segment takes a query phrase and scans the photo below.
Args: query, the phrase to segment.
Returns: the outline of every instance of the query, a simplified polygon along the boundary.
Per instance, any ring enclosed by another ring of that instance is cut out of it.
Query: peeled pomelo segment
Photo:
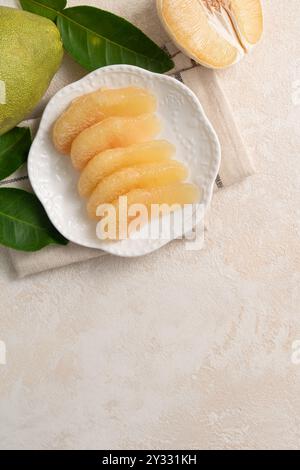
[[[153,204],[166,204],[170,205],[177,204],[181,205],[198,203],[200,201],[201,193],[199,187],[192,183],[176,183],[170,185],[155,187],[134,189],[126,194],[128,207],[132,204],[138,203],[143,204],[149,207]],[[118,204],[118,201],[114,201],[114,205]]]
[[[146,142],[123,148],[110,149],[100,153],[91,159],[83,170],[80,177],[78,185],[79,194],[83,197],[87,196],[94,190],[96,186],[103,178],[124,167],[128,167],[133,165],[140,164],[159,162],[169,159],[175,152],[175,146],[164,140],[153,140],[155,141]]]
[[[87,210],[90,217],[95,219],[98,206],[102,204],[110,203],[122,195],[135,188],[155,187],[167,185],[176,182],[182,181],[187,177],[188,173],[187,168],[180,162],[174,160],[170,160],[162,163],[156,163],[141,165],[120,170],[105,178],[99,183],[91,195],[87,205]]]
[[[76,136],[85,129],[109,117],[116,116],[136,116],[147,113],[152,113],[156,110],[157,104],[155,96],[146,90],[138,87],[126,87],[128,88],[110,89],[103,88],[75,99],[66,110],[58,119],[54,125],[53,132],[53,141],[56,148],[59,152],[66,154],[70,153],[71,145]]]
[[[77,170],[82,170],[91,158],[99,153],[109,149],[121,147],[127,147],[133,144],[147,141],[152,139],[160,132],[161,128],[160,123],[156,115],[152,114],[144,114],[136,117],[114,117],[106,119],[97,124],[86,129],[77,136],[73,142],[71,149],[71,157],[73,165]]]
[[[160,213],[161,216],[175,211],[179,206],[183,206],[189,204],[195,204],[201,201],[201,192],[198,186],[190,183],[175,183],[175,184],[164,186],[151,188],[133,189],[125,195],[127,199],[127,223],[124,227],[124,213],[120,218],[120,201],[119,199],[113,202],[115,209],[116,218],[115,221],[116,229],[115,233],[116,237],[114,239],[121,237],[130,235],[130,223],[139,215],[133,216],[130,215],[130,208],[134,204],[141,204],[146,207],[148,217],[142,222],[146,223],[152,220],[151,217],[151,206],[155,204],[164,205],[163,209]],[[158,213],[155,210],[155,215]]]
[[[197,62],[211,68],[222,68],[227,67],[239,61],[244,55],[250,45],[254,45],[259,40],[262,33],[262,12],[260,0],[157,0],[158,13],[165,28],[173,40],[182,51]]]

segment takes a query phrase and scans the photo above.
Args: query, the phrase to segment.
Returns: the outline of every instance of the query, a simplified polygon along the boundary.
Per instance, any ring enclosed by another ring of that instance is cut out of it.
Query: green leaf
[[[140,30],[124,19],[109,12],[94,7],[86,6],[77,6],[79,7],[68,8],[59,13],[57,19],[57,25],[60,31],[65,49],[85,68],[90,71],[106,65],[117,64],[128,64],[135,65],[156,72],[163,73],[173,68],[174,64],[167,54],[150,39]]]
[[[112,13],[90,6],[81,6],[64,9],[66,5],[66,0],[19,0],[23,9],[46,17],[56,22],[61,34],[64,46],[68,53],[87,70],[91,71],[106,65],[119,64],[126,64],[135,65],[159,73],[163,73],[173,68],[174,64],[167,54],[139,29],[124,19]]]
[[[6,246],[17,250],[28,251],[36,251],[50,244],[57,244],[66,245],[68,242],[54,227],[49,220],[43,207],[35,195],[20,189],[12,188],[0,188],[0,243]]]
[[[62,11],[66,6],[68,0],[20,0],[20,3],[23,9],[41,16],[43,16],[55,22],[58,12]]]
[[[31,144],[31,136],[29,128],[16,127],[10,131],[0,137],[0,180],[2,180],[16,171],[20,166],[26,162],[28,154]]]

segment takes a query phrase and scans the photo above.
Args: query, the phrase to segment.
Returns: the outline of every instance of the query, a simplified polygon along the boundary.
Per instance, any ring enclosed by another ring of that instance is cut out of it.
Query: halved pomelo
[[[88,213],[91,218],[95,218],[97,209],[99,205],[113,202],[117,198],[135,188],[145,188],[162,186],[177,182],[182,181],[187,177],[188,173],[187,168],[181,163],[175,160],[170,160],[165,162],[140,165],[128,168],[124,168],[104,178],[97,186],[90,196],[87,206]]]
[[[74,167],[79,170],[83,169],[90,159],[100,152],[113,148],[122,147],[127,147],[135,143],[144,142],[153,138],[160,131],[161,127],[160,122],[157,116],[153,114],[145,114],[135,117],[114,117],[108,118],[86,129],[79,134],[72,143],[71,152],[71,158]]]
[[[187,55],[202,65],[212,68],[225,68],[239,61],[260,39],[263,31],[263,18],[261,0],[157,0],[157,9],[162,22],[169,35],[179,48]]]
[[[132,145],[128,147],[107,150],[100,153],[90,160],[82,172],[79,180],[78,187],[79,194],[84,197],[89,195],[100,181],[105,177],[124,167],[140,164],[159,162],[169,159],[175,152],[175,147],[167,141],[163,140],[155,140],[147,142]]]
[[[55,146],[58,151],[65,154],[70,153],[71,145],[76,136],[85,129],[109,117],[116,116],[135,116],[147,113],[153,113],[156,109],[157,105],[155,96],[146,90],[138,87],[126,87],[128,88],[110,89],[103,88],[75,99],[61,116],[56,121],[53,128],[53,141]]]

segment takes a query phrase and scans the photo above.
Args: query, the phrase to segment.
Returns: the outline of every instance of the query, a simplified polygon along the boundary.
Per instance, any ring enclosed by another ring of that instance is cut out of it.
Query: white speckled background
[[[234,68],[219,73],[228,96],[233,104],[244,139],[255,156],[259,173],[241,184],[216,195],[211,209],[205,250],[198,252],[186,252],[181,242],[176,242],[147,257],[132,260],[107,257],[17,281],[4,249],[0,249],[0,340],[5,341],[7,349],[7,365],[0,365],[0,449],[29,448],[45,449],[96,448],[100,449],[151,448],[300,449],[300,365],[291,363],[292,343],[300,337],[300,53],[299,49],[300,1],[265,0],[265,39],[251,56]],[[127,4],[140,3],[134,18],[137,24],[154,12],[152,0],[132,1]],[[118,12],[121,0],[100,2]]]

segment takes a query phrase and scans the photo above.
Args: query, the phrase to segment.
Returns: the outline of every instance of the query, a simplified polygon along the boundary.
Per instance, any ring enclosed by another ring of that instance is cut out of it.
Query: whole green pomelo
[[[0,135],[10,130],[30,113],[40,100],[47,89],[53,76],[59,68],[63,54],[62,44],[59,31],[53,22],[43,17],[24,11],[6,7],[0,7]]]

